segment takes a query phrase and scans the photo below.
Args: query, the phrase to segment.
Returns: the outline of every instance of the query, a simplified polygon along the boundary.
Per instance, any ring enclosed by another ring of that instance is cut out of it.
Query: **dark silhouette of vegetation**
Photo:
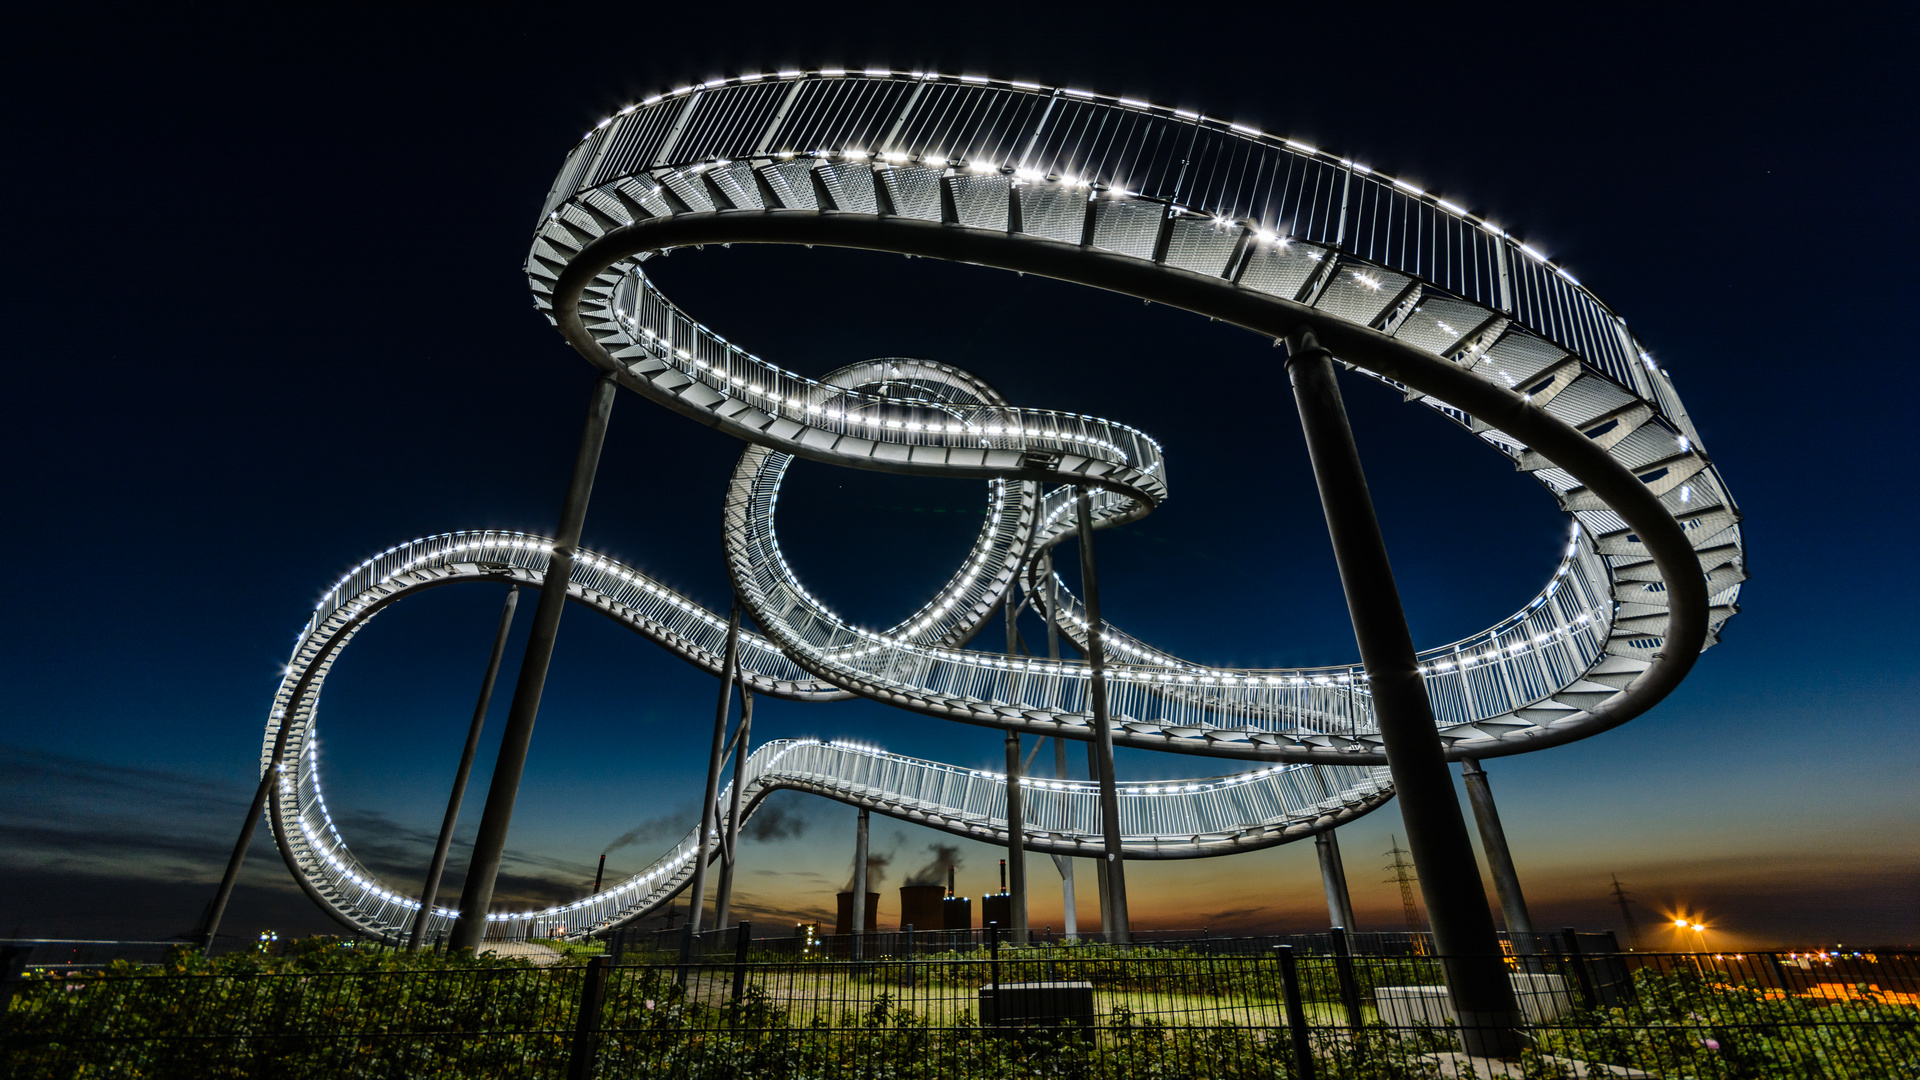
[[[892,1080],[1207,1078],[1271,1080],[1293,1076],[1288,1031],[1279,1021],[1278,965],[1248,957],[1214,957],[1177,950],[1087,948],[1066,959],[1039,949],[1002,949],[997,963],[1005,981],[1039,981],[1070,974],[1107,994],[1096,1026],[990,1030],[966,1006],[988,965],[967,963],[755,964],[739,1001],[714,988],[731,979],[724,967],[697,969],[683,981],[671,962],[618,968],[598,1018],[592,1075],[607,1078],[861,1077]],[[117,964],[89,974],[35,974],[16,990],[0,1033],[7,1078],[352,1078],[559,1077],[568,1071],[585,979],[577,963],[547,968],[491,956],[408,955],[315,938],[289,944],[277,955],[242,953],[210,961],[183,949],[158,968]],[[1920,1010],[1863,986],[1840,1001],[1791,995],[1701,971],[1642,969],[1632,998],[1616,1008],[1579,1010],[1532,1030],[1535,1046],[1519,1065],[1530,1080],[1571,1077],[1575,1061],[1626,1067],[1657,1076],[1726,1080],[1920,1076]],[[1347,1029],[1327,1003],[1339,1000],[1329,957],[1301,957],[1303,998],[1319,1013],[1309,1022],[1317,1076],[1331,1080],[1440,1077],[1455,1040],[1444,1030]],[[1412,983],[1413,965],[1361,965],[1365,986]],[[1174,987],[1183,1000],[1218,1004],[1154,1014],[1139,1003]],[[771,972],[803,970],[806,995],[781,992]],[[928,1005],[928,979],[947,989]],[[918,1011],[901,1003],[919,993]]]

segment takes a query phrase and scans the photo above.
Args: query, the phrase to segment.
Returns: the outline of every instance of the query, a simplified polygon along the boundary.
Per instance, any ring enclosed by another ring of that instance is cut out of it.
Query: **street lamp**
[[[1708,927],[1704,924],[1692,921],[1684,917],[1673,918],[1672,924],[1679,935],[1690,931],[1694,934],[1700,951],[1706,951],[1706,945],[1704,935]]]

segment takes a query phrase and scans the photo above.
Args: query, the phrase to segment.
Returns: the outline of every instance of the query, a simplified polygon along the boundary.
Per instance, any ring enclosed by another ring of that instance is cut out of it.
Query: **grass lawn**
[[[785,1010],[792,1024],[806,1026],[817,1020],[831,1027],[870,1017],[884,995],[889,1014],[904,1010],[938,1027],[951,1026],[978,1012],[978,988],[926,977],[909,986],[902,979],[870,980],[822,967],[800,966],[771,972],[749,967],[745,985],[765,992],[768,1002]],[[1222,996],[1161,990],[1095,988],[1094,1004],[1102,1023],[1123,1010],[1137,1023],[1152,1019],[1170,1025],[1193,1026],[1285,1027],[1285,1007],[1279,1000],[1257,1001],[1238,994]],[[687,1000],[717,1007],[725,1004],[733,993],[730,973],[707,970],[689,976]],[[1338,1003],[1307,1002],[1304,1007],[1310,1027],[1344,1025],[1346,1012]],[[1373,1020],[1373,1009],[1367,1008],[1363,1018]]]

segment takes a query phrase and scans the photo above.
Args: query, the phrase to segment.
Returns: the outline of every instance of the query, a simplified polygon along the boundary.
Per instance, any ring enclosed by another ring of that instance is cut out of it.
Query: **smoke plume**
[[[928,846],[928,850],[933,854],[928,864],[912,874],[904,884],[911,886],[920,885],[946,885],[949,870],[957,868],[961,862],[958,845],[934,843]]]
[[[788,811],[781,805],[769,802],[762,804],[753,816],[744,823],[742,833],[749,839],[760,841],[800,838],[806,830],[807,819]]]
[[[884,880],[892,858],[891,854],[870,852],[867,861],[867,888],[869,892],[878,892]],[[857,871],[857,864],[851,868],[846,886],[842,891],[851,892],[854,887],[854,876]]]
[[[644,821],[611,842],[605,850],[606,854],[641,843],[665,841],[675,838],[678,832],[686,828],[681,820],[671,816],[663,816]]]

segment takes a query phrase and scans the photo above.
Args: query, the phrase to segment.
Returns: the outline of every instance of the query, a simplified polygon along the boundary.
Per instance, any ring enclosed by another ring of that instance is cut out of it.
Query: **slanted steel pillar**
[[[268,761],[258,784],[216,894],[207,909],[199,934],[203,953],[210,953],[234,889],[248,849],[276,780],[282,773],[287,745],[294,720],[316,675],[323,669],[326,657],[343,639],[337,636],[312,659],[289,695]]]
[[[595,381],[587,415],[517,682],[469,865],[451,947],[476,949],[484,939],[488,914],[558,630],[617,385],[611,371]]]
[[[869,929],[865,924],[865,897],[869,889],[868,874],[870,811],[862,806],[857,815],[856,845],[850,918],[852,935],[851,960],[864,960],[864,938]]]
[[[1477,760],[1463,757],[1461,764],[1466,787],[1510,938],[1517,953],[1530,953],[1535,951],[1532,925],[1501,822],[1488,783],[1487,776]]]
[[[1005,736],[1007,767],[1006,803],[1008,823],[1009,915],[1011,940],[1014,945],[1025,945],[1028,939],[1023,792],[1021,787],[1022,769],[1022,749],[1020,735],[1009,730]]]
[[[1027,649],[1017,627],[1017,612],[1014,596],[1015,587],[1019,576],[1020,568],[1016,567],[1013,580],[1009,581],[1002,604],[1005,626],[1006,651],[1010,656],[1027,654]]]
[[[1315,841],[1331,926],[1342,927],[1350,931],[1354,929],[1354,919],[1349,892],[1335,830],[1328,829],[1316,834]]]
[[[1523,1046],[1517,1027],[1521,1019],[1432,711],[1329,352],[1303,327],[1289,335],[1287,365],[1368,685],[1439,955],[1445,958],[1447,980],[1466,1052],[1479,1056],[1515,1057]]]
[[[292,688],[278,718],[280,722],[268,758],[215,896],[207,906],[202,923],[196,932],[203,952],[211,952],[249,848],[277,778],[283,778],[286,755],[292,730],[316,679],[328,669],[330,659],[352,636],[346,632],[369,617],[364,611],[351,617],[307,660],[305,669]],[[277,815],[271,822],[276,835],[284,826]]]
[[[1052,549],[1048,548],[1043,558],[1043,564],[1048,652],[1049,659],[1057,664],[1060,657],[1057,615],[1058,590],[1052,559]],[[1063,903],[1063,932],[1070,941],[1078,937],[1074,868],[1073,858],[1055,855],[1054,860],[1062,881]],[[1055,755],[1054,775],[1063,781],[1067,778],[1066,740],[1057,736],[1053,739]]]
[[[1061,878],[1063,901],[1063,932],[1068,940],[1077,939],[1078,933],[1074,868],[1072,857],[1056,855],[1052,857]],[[1053,741],[1055,750],[1055,776],[1064,780],[1067,775],[1065,740],[1056,736]]]
[[[703,793],[701,821],[695,847],[693,876],[689,888],[689,917],[684,929],[681,956],[683,964],[689,959],[693,944],[700,932],[704,910],[706,880],[709,862],[705,849],[716,828],[719,775],[722,767],[733,685],[737,669],[737,652],[741,612],[737,597],[731,610],[725,644],[719,694],[708,768]]]
[[[1107,884],[1106,903],[1112,922],[1102,921],[1108,942],[1125,946],[1130,941],[1119,811],[1105,673],[1104,625],[1101,614],[1093,540],[1091,489],[1083,485],[1076,488],[1078,527],[1087,632],[1091,709],[1099,773],[1104,851],[1103,878]]]
[[[407,946],[409,952],[418,952],[423,944],[425,929],[437,900],[441,880],[464,795],[510,632],[519,594],[519,586],[510,587],[500,618],[495,638],[443,821],[421,894],[419,910],[415,914]]]
[[[737,679],[741,696],[741,717],[734,739],[734,775],[730,793],[721,872],[717,892],[715,929],[725,929],[728,924],[732,886],[735,877],[740,826],[742,792],[747,755],[751,747],[750,738],[753,703],[752,692],[744,682]]]
[[[1021,737],[1010,730],[1005,736],[1005,746],[1008,759],[1006,808],[1008,823],[1008,860],[1013,870],[1008,886],[1010,940],[1017,945],[1027,942],[1027,918],[1023,805],[1020,781],[1023,774]],[[1011,658],[1028,652],[1018,631],[1015,592],[1021,568],[1016,566],[1014,576],[1009,582],[1002,604],[1005,621],[1006,651]]]
[[[1096,865],[1095,875],[1100,939],[1111,944],[1114,922],[1111,907],[1111,894],[1109,877],[1105,871],[1104,857]],[[1102,776],[1097,740],[1090,740],[1087,745],[1089,778],[1099,785]]]

